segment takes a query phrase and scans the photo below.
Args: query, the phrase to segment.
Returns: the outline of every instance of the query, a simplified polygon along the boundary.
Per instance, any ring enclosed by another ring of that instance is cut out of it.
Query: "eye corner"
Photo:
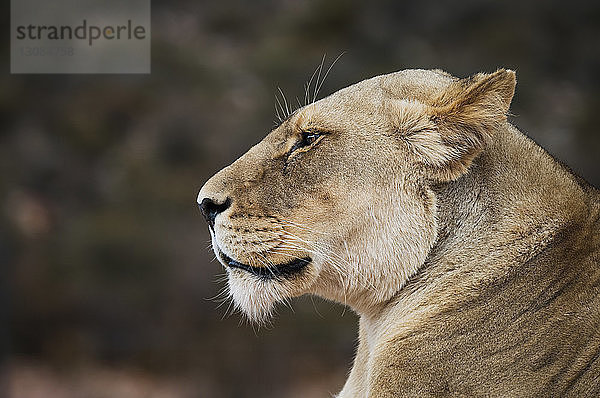
[[[327,133],[321,130],[314,128],[307,128],[299,130],[298,135],[298,140],[292,147],[288,153],[290,155],[299,150],[305,151],[309,149],[319,141]]]
[[[313,136],[320,136],[321,134],[319,130],[313,129],[309,129],[301,131],[301,135],[302,137]]]
[[[300,134],[301,142],[301,146],[307,146],[312,144],[317,141],[320,137],[326,134],[326,133],[318,129],[314,128],[309,128],[301,130]]]

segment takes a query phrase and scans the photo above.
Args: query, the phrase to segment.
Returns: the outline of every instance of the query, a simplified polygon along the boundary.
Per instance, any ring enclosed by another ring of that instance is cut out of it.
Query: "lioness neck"
[[[590,212],[590,200],[578,178],[568,171],[539,146],[507,123],[504,129],[498,130],[486,151],[474,161],[468,173],[454,181],[432,187],[436,197],[438,229],[437,239],[422,267],[393,299],[369,313],[364,313],[367,319],[376,319],[391,308],[406,307],[407,314],[412,310],[411,306],[429,297],[426,301],[433,307],[449,303],[471,291],[470,287],[481,287],[481,282],[489,282],[504,275],[512,266],[525,263],[543,250],[565,225],[585,222]]]
[[[568,232],[577,231],[585,240],[586,228],[598,228],[590,224],[599,218],[598,193],[564,168],[542,149],[508,123],[503,130],[497,131],[487,150],[475,160],[468,172],[457,180],[433,187],[437,205],[438,237],[425,262],[420,269],[390,301],[372,311],[361,313],[360,330],[360,343],[354,368],[341,396],[360,396],[368,384],[372,384],[378,355],[394,355],[378,353],[387,347],[386,341],[413,336],[448,314],[460,313],[465,306],[506,282],[511,272],[527,275],[527,264]],[[564,269],[556,272],[581,272],[574,267],[571,271]],[[537,275],[547,271],[537,269]]]

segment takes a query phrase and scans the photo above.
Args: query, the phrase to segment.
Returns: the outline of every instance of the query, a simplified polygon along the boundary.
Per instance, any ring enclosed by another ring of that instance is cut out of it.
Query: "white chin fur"
[[[228,274],[228,282],[229,294],[236,308],[247,317],[249,321],[260,324],[265,323],[269,320],[273,313],[274,309],[276,303],[286,300],[286,290],[282,284],[274,280],[263,280],[249,274],[245,271],[237,269],[233,269],[225,266]],[[219,258],[218,245],[215,235],[211,230],[212,245],[216,257]]]
[[[261,324],[267,322],[273,313],[274,308],[276,303],[285,300],[287,296],[285,287],[280,282],[273,280],[261,280],[252,275],[248,274],[244,270],[228,269],[228,282],[230,295],[236,307],[252,322]]]

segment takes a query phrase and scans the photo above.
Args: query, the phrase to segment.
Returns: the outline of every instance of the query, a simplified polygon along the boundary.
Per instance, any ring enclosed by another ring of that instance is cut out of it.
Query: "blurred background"
[[[293,310],[281,307],[272,327],[255,329],[214,299],[224,286],[223,271],[209,251],[209,234],[195,203],[198,189],[208,177],[246,151],[274,126],[277,86],[290,98],[304,98],[304,85],[325,54],[325,67],[344,51],[324,83],[320,97],[368,77],[407,68],[440,68],[460,77],[505,66],[516,70],[518,80],[511,121],[594,185],[600,185],[600,132],[596,124],[600,106],[600,1],[463,0],[450,2],[384,1],[223,1],[157,0],[152,2],[152,73],[148,75],[9,75],[8,35],[1,45],[4,71],[0,77],[0,303],[1,396],[22,398],[123,397],[327,397],[341,389],[352,360],[357,330],[355,315],[340,306],[307,296],[293,301]],[[2,15],[7,24],[8,5],[4,3]]]

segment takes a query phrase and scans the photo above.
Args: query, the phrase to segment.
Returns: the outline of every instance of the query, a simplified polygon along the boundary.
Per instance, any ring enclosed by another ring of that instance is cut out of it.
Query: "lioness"
[[[214,252],[227,271],[229,292],[238,308],[255,321],[266,319],[277,301],[308,293],[347,304],[360,315],[359,344],[351,373],[339,397],[388,397],[471,396],[512,397],[600,397],[600,192],[569,171],[508,122],[506,117],[516,84],[515,72],[505,69],[460,80],[442,71],[406,70],[365,80],[297,110],[247,153],[211,178],[200,190],[197,201],[210,227]]]

